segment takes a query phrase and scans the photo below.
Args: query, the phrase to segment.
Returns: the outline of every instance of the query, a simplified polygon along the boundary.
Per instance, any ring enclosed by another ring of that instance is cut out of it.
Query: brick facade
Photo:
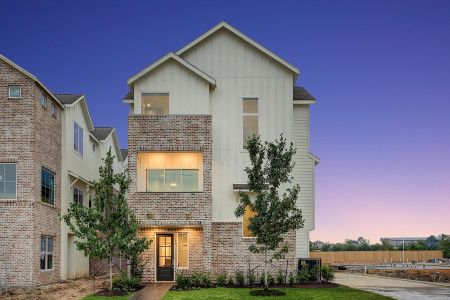
[[[57,103],[53,102],[58,108],[56,119],[51,113],[50,109],[53,99],[47,94],[47,107],[43,108],[39,101],[41,94],[46,92],[36,82],[0,59],[0,126],[0,162],[11,162],[16,163],[17,178],[17,200],[0,200],[0,262],[6,261],[9,267],[8,285],[30,285],[41,284],[55,281],[59,279],[60,223],[58,215],[60,208],[61,139],[61,109]],[[42,166],[55,173],[55,205],[49,205],[41,202],[41,170]],[[41,272],[40,267],[40,241],[41,235],[48,235],[54,238],[54,247],[53,270]],[[21,85],[21,99],[9,99],[9,85]]]

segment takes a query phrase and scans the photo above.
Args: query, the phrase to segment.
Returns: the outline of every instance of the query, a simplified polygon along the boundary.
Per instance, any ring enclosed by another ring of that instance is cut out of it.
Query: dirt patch
[[[35,300],[67,300],[65,299],[75,300],[80,299],[86,296],[94,293],[93,284],[92,279],[85,278],[83,279],[72,280],[59,283],[55,283],[43,286],[22,288],[11,288],[8,293],[8,295],[0,294],[0,299],[17,300],[26,300],[30,299]],[[100,290],[108,287],[108,277],[102,276],[95,279],[96,292]]]
[[[450,269],[409,269],[405,270],[391,269],[384,270],[368,270],[368,274],[375,275],[407,279],[434,282],[450,282]]]
[[[107,289],[105,289],[95,293],[95,295],[100,296],[122,296],[127,295],[127,292],[120,290],[115,290],[111,291]]]

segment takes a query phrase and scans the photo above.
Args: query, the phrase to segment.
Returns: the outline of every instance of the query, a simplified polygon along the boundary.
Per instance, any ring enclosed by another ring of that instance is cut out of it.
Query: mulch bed
[[[127,292],[120,290],[111,290],[113,291],[107,290],[101,290],[97,292],[93,295],[100,296],[122,296],[127,295]]]
[[[270,289],[266,291],[267,290],[261,289],[263,290],[254,290],[250,291],[250,295],[253,296],[264,296],[262,297],[269,296],[283,296],[287,295],[283,292],[279,290],[276,290]]]

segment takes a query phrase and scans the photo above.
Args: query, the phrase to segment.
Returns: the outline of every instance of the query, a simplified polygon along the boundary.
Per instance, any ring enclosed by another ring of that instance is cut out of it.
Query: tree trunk
[[[112,292],[112,257],[110,254],[109,261],[109,269],[110,285],[110,289]]]

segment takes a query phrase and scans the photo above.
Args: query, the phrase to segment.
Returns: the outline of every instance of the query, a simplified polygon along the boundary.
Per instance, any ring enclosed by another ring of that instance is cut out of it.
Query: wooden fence
[[[322,263],[331,264],[347,263],[349,264],[356,263],[375,264],[397,262],[403,262],[403,251],[336,251],[332,252],[310,251],[310,258],[321,258]],[[404,262],[417,261],[425,261],[434,258],[442,258],[444,253],[440,250],[434,250],[432,251],[404,251]]]

